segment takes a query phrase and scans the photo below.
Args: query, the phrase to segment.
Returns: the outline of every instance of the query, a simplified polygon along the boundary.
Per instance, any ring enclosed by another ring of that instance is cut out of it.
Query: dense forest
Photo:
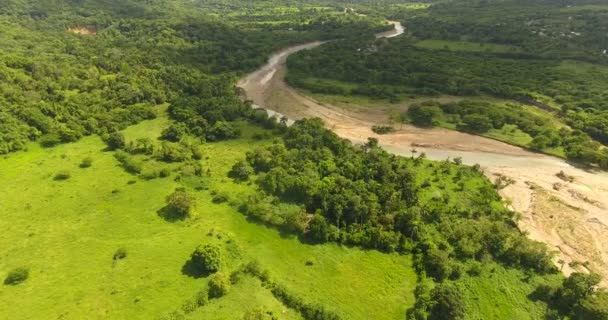
[[[385,28],[381,20],[350,15],[335,15],[332,8],[313,10],[283,9],[258,18],[264,23],[233,17],[239,23],[226,21],[218,15],[226,8],[220,3],[186,5],[180,2],[158,1],[145,3],[115,1],[104,4],[93,1],[60,1],[48,2],[26,1],[10,1],[0,7],[1,40],[3,44],[0,67],[0,115],[3,125],[0,129],[0,154],[23,149],[28,142],[39,139],[46,146],[75,141],[85,135],[110,133],[153,116],[153,111],[157,106],[190,96],[195,96],[216,107],[240,104],[232,88],[237,75],[262,64],[270,52],[294,43],[312,39],[344,37],[350,34],[372,33]],[[242,6],[242,15],[247,15],[247,5]],[[272,24],[283,19],[286,23]],[[198,18],[192,18],[196,11]]]
[[[604,23],[608,17],[608,11],[603,0],[590,0],[565,1],[557,0],[537,0],[533,1],[511,0],[509,1],[455,1],[436,4],[424,12],[403,15],[408,28],[416,38],[427,39],[460,40],[514,45],[522,48],[527,52],[557,59],[580,59],[592,62],[608,63],[608,56],[605,52],[608,47],[608,26]]]
[[[526,43],[510,39],[497,40],[492,38],[465,36],[469,33],[483,32],[474,26],[462,32],[463,37],[450,37],[440,32],[447,30],[460,33],[458,27],[446,26],[432,19],[449,21],[456,20],[464,25],[478,21],[494,24],[493,16],[504,15],[500,8],[546,8],[551,18],[558,21],[568,21],[568,17],[553,14],[555,5],[541,1],[523,5],[516,0],[499,4],[488,2],[470,4],[457,2],[433,6],[418,18],[417,10],[406,20],[411,36],[388,40],[345,40],[333,42],[315,50],[300,52],[289,59],[288,64],[290,71],[287,78],[289,84],[316,92],[346,95],[355,94],[396,101],[405,96],[435,96],[442,95],[471,96],[488,95],[534,105],[556,114],[571,130],[562,133],[574,139],[554,143],[552,148],[563,147],[564,153],[570,160],[608,167],[608,154],[604,148],[608,143],[608,120],[606,88],[608,84],[608,70],[603,64],[591,64],[580,60],[602,63],[603,53],[592,55],[586,51],[571,53],[559,45],[543,53],[529,48]],[[559,133],[541,122],[524,126],[512,118],[505,123],[519,126],[533,138],[550,140]],[[601,41],[594,38],[587,41],[590,46],[603,45],[607,40],[600,28],[588,26]],[[497,37],[508,34],[520,35],[529,33],[520,30],[508,31],[489,28],[487,32]],[[453,13],[452,8],[480,15],[478,20],[463,14]],[[563,40],[574,48],[588,48],[572,42],[571,36]],[[600,18],[583,16],[579,20],[591,23]],[[501,50],[500,43],[512,45],[517,49]],[[590,11],[581,9],[583,13],[606,14],[605,10]],[[531,148],[542,151],[547,148],[537,143]],[[421,39],[439,39],[430,46]],[[324,81],[328,79],[338,80],[355,86]],[[527,24],[511,21],[503,24],[510,26]],[[521,19],[522,15],[513,14],[505,17]],[[486,8],[480,11],[473,11],[470,6]],[[497,113],[488,107],[483,113]],[[451,49],[458,43],[462,48]],[[562,42],[550,40],[551,45]],[[550,53],[559,51],[563,56]],[[473,112],[479,115],[482,109]]]

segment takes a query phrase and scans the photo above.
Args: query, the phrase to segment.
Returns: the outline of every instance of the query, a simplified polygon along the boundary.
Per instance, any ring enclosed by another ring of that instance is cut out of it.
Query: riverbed
[[[608,284],[608,194],[608,175],[575,167],[562,159],[532,152],[491,139],[444,129],[423,129],[405,125],[394,133],[383,135],[374,134],[370,127],[381,123],[371,114],[354,112],[318,101],[302,94],[285,83],[287,57],[297,52],[316,48],[325,42],[317,41],[291,47],[278,51],[269,58],[268,63],[240,80],[238,86],[243,89],[248,99],[253,101],[255,106],[267,109],[271,115],[284,116],[289,119],[289,124],[298,119],[313,117],[321,118],[330,129],[340,136],[356,143],[364,143],[368,137],[376,137],[383,148],[396,154],[407,156],[424,152],[428,158],[435,160],[462,158],[463,163],[469,165],[479,164],[489,179],[494,180],[499,174],[513,179],[514,183],[500,191],[507,205],[523,215],[519,227],[533,239],[546,243],[556,254],[555,261],[566,275],[576,270],[597,272],[604,276],[604,285]],[[379,38],[394,38],[406,32],[399,22],[389,21],[395,29],[375,35]],[[575,178],[573,182],[564,181],[555,174],[562,172]],[[586,267],[570,267],[571,262],[588,263]]]

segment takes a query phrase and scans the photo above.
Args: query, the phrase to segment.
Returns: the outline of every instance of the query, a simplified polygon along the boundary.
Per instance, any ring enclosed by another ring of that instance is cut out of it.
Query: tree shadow
[[[186,219],[186,216],[174,210],[168,206],[165,206],[157,211],[158,216],[162,218],[168,222],[173,222],[182,221]]]
[[[202,270],[196,266],[196,265],[191,258],[182,266],[181,272],[185,275],[196,279],[208,277],[211,274],[203,270]]]

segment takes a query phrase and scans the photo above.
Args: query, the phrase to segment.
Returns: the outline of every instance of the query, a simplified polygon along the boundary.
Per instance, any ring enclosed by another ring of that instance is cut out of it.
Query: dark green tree
[[[198,246],[191,256],[191,260],[194,265],[197,269],[207,273],[214,273],[220,270],[221,262],[221,250],[219,246],[212,244],[203,244]]]

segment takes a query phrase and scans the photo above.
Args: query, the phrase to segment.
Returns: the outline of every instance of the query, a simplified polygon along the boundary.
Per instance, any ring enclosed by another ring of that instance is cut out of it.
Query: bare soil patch
[[[97,33],[97,28],[93,26],[76,26],[68,28],[68,31],[75,34],[90,36],[98,34]]]

